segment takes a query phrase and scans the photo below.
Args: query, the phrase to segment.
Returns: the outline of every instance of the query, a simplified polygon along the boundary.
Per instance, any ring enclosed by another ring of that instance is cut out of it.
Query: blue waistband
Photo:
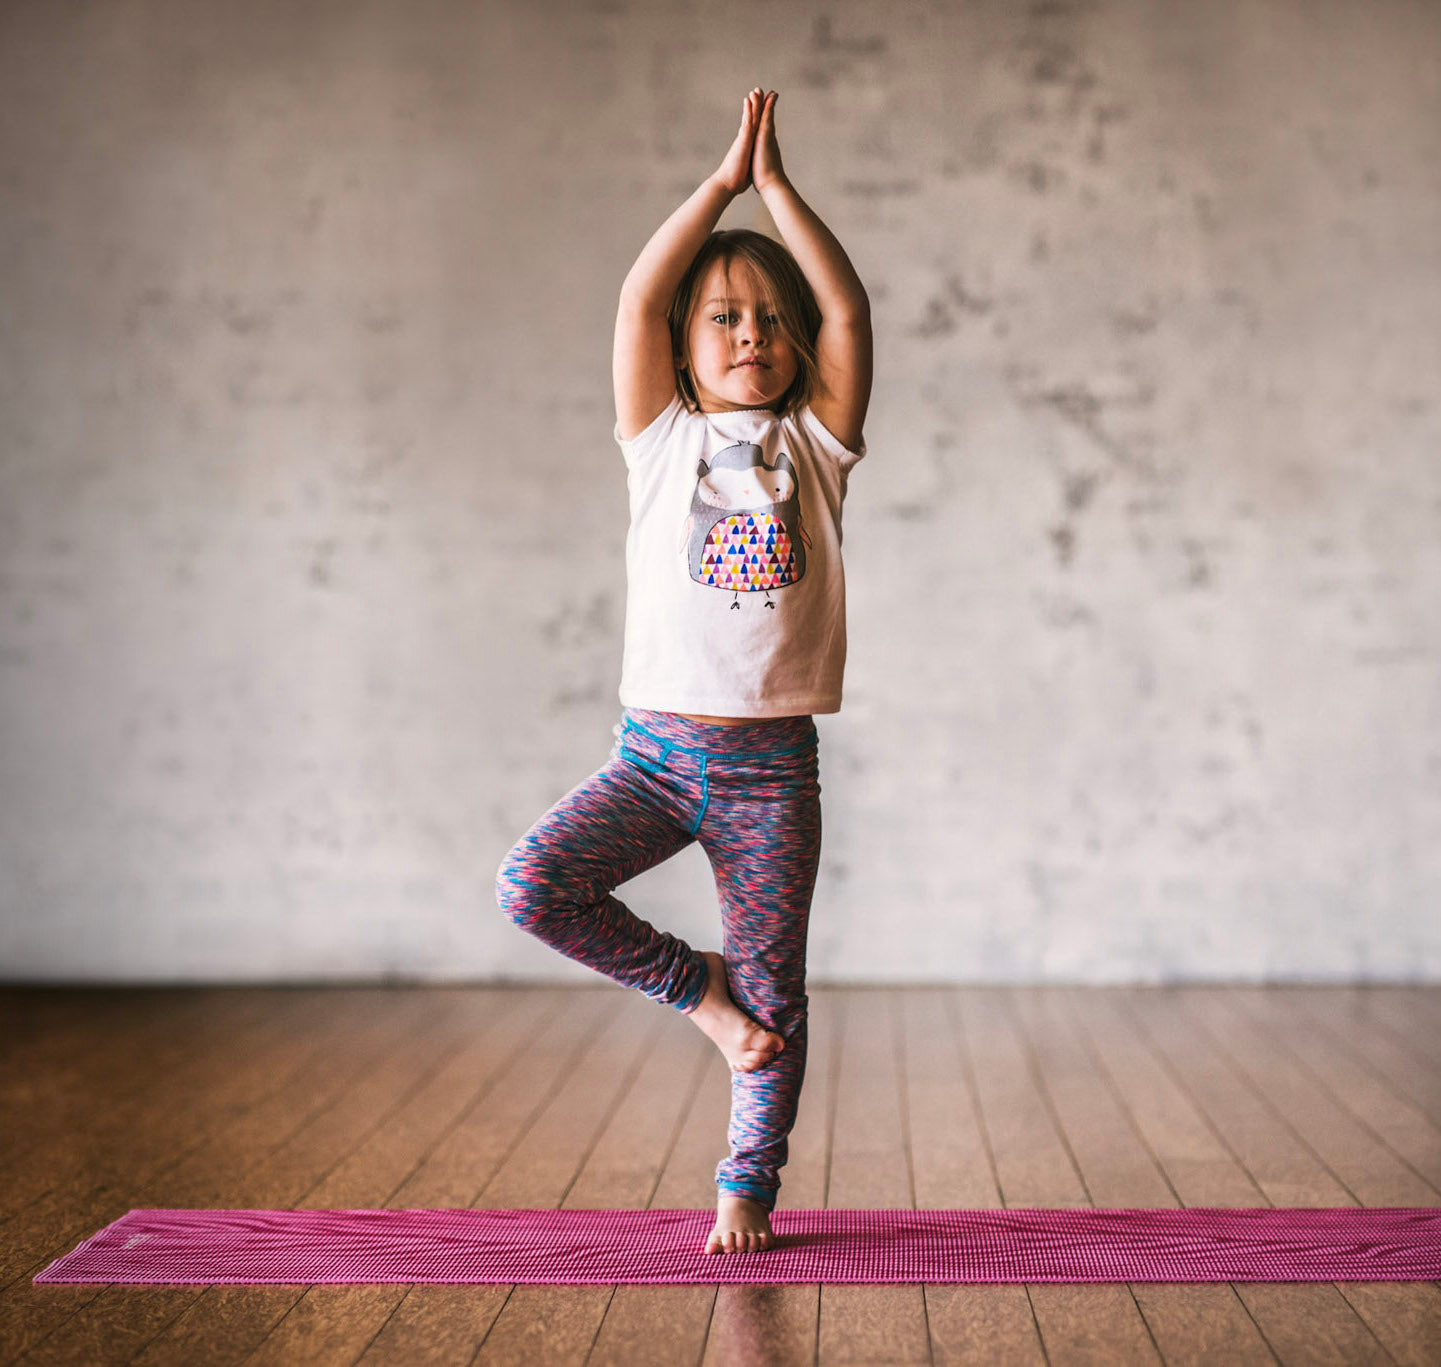
[[[756,726],[723,726],[693,722],[678,716],[653,730],[636,721],[627,708],[618,729],[635,731],[648,737],[666,752],[673,751],[708,758],[776,757],[802,753],[816,747],[818,739],[813,722],[808,716],[763,720]],[[686,744],[674,738],[678,734],[694,740],[713,740],[701,731],[702,727],[711,732],[722,732],[711,744],[699,745]],[[784,740],[804,736],[799,744],[763,748],[768,735]],[[657,734],[660,729],[672,734]]]

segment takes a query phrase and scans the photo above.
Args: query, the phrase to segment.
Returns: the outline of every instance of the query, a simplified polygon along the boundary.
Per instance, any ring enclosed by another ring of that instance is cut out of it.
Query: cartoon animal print
[[[736,592],[731,608],[740,609],[739,592],[766,592],[766,608],[776,608],[768,590],[792,585],[805,575],[805,548],[813,543],[802,525],[798,479],[792,457],[781,451],[774,466],[766,466],[761,446],[742,441],[717,452],[708,463],[700,459],[691,510],[678,548],[687,555],[690,578],[699,584]]]

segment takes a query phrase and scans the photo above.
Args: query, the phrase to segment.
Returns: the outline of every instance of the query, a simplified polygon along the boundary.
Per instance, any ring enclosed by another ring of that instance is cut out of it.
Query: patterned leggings
[[[672,712],[624,708],[608,763],[557,801],[506,854],[495,881],[499,905],[513,923],[569,957],[655,1000],[689,1013],[699,1005],[707,984],[706,962],[692,946],[640,919],[611,890],[699,840],[712,865],[720,904],[728,985],[734,1003],[752,1019],[786,1038],[785,1049],[754,1072],[733,1072],[727,1155],[716,1168],[717,1188],[774,1207],[806,1069],[808,1009],[805,979],[806,934],[822,839],[817,735],[811,716],[792,716],[733,726],[694,722]]]

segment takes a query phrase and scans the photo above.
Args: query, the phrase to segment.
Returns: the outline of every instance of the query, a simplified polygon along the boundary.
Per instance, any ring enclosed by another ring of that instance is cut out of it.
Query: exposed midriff
[[[675,713],[675,715],[697,722],[725,725],[736,725],[752,723],[757,719],[753,718],[735,718]]]

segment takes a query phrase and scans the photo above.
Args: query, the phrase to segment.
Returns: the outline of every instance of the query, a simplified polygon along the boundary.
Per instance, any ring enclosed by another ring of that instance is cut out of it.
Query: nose
[[[757,317],[745,315],[741,317],[737,327],[737,338],[743,340],[750,340],[753,344],[758,345],[764,341],[766,336],[766,330]]]

